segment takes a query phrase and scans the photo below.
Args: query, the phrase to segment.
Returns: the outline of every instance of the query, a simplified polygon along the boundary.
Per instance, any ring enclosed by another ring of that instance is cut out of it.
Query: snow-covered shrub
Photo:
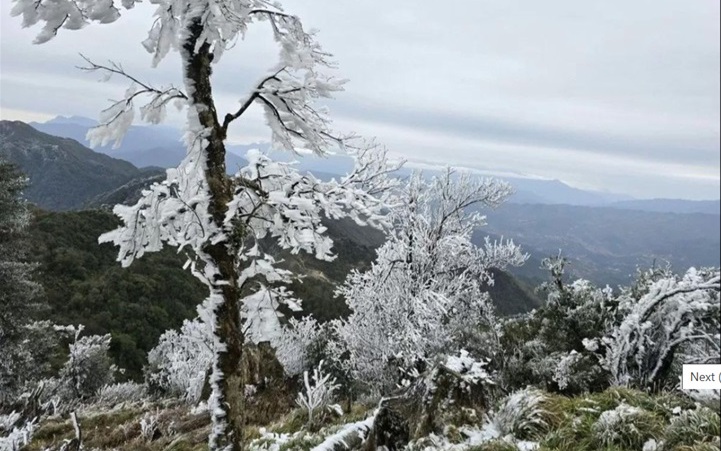
[[[313,354],[318,352],[316,348],[319,348],[323,332],[320,326],[312,316],[308,315],[299,320],[294,318],[290,318],[287,324],[283,326],[282,331],[275,343],[276,352],[276,356],[286,372],[290,376],[294,376],[300,374],[312,365]]]
[[[537,439],[545,433],[553,423],[555,414],[546,406],[548,399],[540,390],[532,388],[526,388],[513,393],[502,401],[492,418],[492,423],[502,436],[511,434],[518,439],[524,440]]]
[[[530,385],[539,387],[551,392],[558,392],[568,395],[582,393],[602,389],[607,386],[607,376],[598,363],[597,358],[588,352],[579,352],[555,341],[549,342],[540,332],[548,326],[543,326],[545,312],[537,311],[522,317],[504,320],[501,351],[499,357],[492,362],[492,367],[497,373],[497,382],[507,390],[514,390]]]
[[[146,373],[146,379],[149,386],[159,389],[166,394],[179,397],[190,403],[196,403],[200,401],[202,390],[209,373],[213,356],[212,347],[213,343],[211,322],[207,320],[210,314],[209,307],[206,300],[198,309],[198,318],[184,321],[179,331],[171,330],[167,331],[160,337],[158,345],[148,353],[148,369]]]
[[[719,333],[721,309],[719,294],[721,277],[718,269],[700,269],[690,268],[682,278],[667,271],[651,271],[632,287],[625,289],[617,299],[618,307],[616,315],[619,320],[611,324],[600,342],[602,350],[598,354],[599,362],[610,374],[611,382],[616,385],[661,386],[671,387],[676,385],[680,363],[698,363],[694,356],[683,353],[698,349],[710,350],[708,354],[703,356],[703,361],[712,361],[721,356],[718,352],[721,346]]]
[[[113,364],[108,354],[111,338],[109,334],[103,335],[79,336],[84,328],[81,324],[75,331],[75,341],[69,345],[69,358],[60,372],[59,378],[70,390],[73,396],[79,399],[87,399],[95,396],[103,386],[110,384],[114,381],[116,368]]]
[[[662,432],[662,420],[654,414],[638,407],[631,406],[625,403],[621,403],[615,409],[602,412],[593,426],[593,434],[598,443],[599,447],[607,448],[618,446],[628,449],[641,449],[649,439],[658,439]]]
[[[692,446],[703,443],[708,444],[714,444],[717,448],[721,445],[720,441],[721,433],[721,418],[718,412],[706,407],[699,407],[692,410],[683,410],[678,416],[672,417],[670,422],[665,431],[665,437],[663,450],[675,450],[682,446]]]
[[[490,375],[485,368],[487,363],[476,359],[469,355],[468,351],[462,349],[457,356],[448,356],[443,365],[446,369],[450,371],[459,378],[460,389],[469,390],[472,385],[482,384],[495,384]]]
[[[140,427],[141,437],[147,442],[152,441],[158,430],[158,425],[159,417],[157,413],[151,412],[147,412],[140,421]]]
[[[113,405],[121,403],[129,403],[140,402],[146,399],[147,395],[147,388],[144,384],[140,384],[133,382],[122,382],[103,386],[98,393],[98,403]]]
[[[15,426],[7,432],[3,431],[3,435],[0,438],[0,450],[16,451],[24,448],[31,440],[37,426],[35,418],[19,426]]]
[[[546,305],[529,314],[504,321],[500,335],[501,355],[494,363],[499,373],[498,382],[509,391],[529,384],[568,395],[604,389],[610,385],[629,385],[641,387],[674,388],[682,363],[709,363],[721,361],[721,337],[719,333],[721,310],[719,300],[719,269],[690,270],[681,278],[666,270],[642,271],[633,285],[621,289],[617,296],[607,287],[600,290],[584,279],[568,283],[564,280],[565,259],[559,257],[543,261],[552,274],[552,281],[541,286],[547,293]]]
[[[303,378],[304,388],[298,394],[296,400],[297,405],[303,409],[307,415],[309,428],[315,427],[318,423],[319,418],[315,415],[328,410],[342,414],[339,406],[331,404],[334,394],[339,387],[335,379],[330,374],[326,374],[323,369],[323,360],[313,371],[313,375],[310,379],[308,371],[304,371]]]
[[[498,382],[507,390],[516,390],[530,384],[552,392],[559,392],[568,395],[603,389],[608,385],[608,377],[599,364],[596,355],[587,349],[583,344],[600,338],[606,330],[606,324],[612,321],[615,300],[609,287],[600,289],[583,279],[568,283],[565,279],[566,258],[558,257],[544,260],[544,265],[551,275],[550,281],[541,285],[540,290],[546,293],[546,303],[536,310],[522,316],[503,320],[501,324],[500,343],[500,356],[493,362],[498,373]]]

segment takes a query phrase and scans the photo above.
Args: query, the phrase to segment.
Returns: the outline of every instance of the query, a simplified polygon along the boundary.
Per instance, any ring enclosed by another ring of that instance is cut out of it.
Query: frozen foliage
[[[382,210],[387,203],[369,192],[383,192],[383,176],[392,169],[384,161],[384,152],[366,150],[359,153],[356,170],[339,181],[321,182],[312,176],[299,174],[291,164],[274,162],[257,151],[250,151],[247,156],[249,163],[233,180],[237,187],[221,228],[216,228],[206,213],[204,221],[198,209],[207,209],[209,199],[200,193],[205,189],[202,185],[193,188],[194,197],[189,199],[177,198],[182,191],[172,182],[153,185],[135,207],[117,206],[115,211],[126,223],[125,227],[104,235],[100,241],[113,241],[120,246],[120,260],[127,265],[147,251],[158,251],[164,242],[181,247],[190,247],[198,257],[192,263],[195,274],[211,286],[216,286],[217,271],[204,256],[203,245],[228,240],[244,269],[238,273],[238,285],[242,291],[246,286],[253,291],[242,300],[242,311],[247,327],[246,334],[255,342],[272,340],[278,337],[280,326],[277,309],[280,304],[299,309],[299,301],[287,290],[274,284],[290,282],[292,274],[275,266],[276,261],[263,250],[261,240],[267,236],[275,238],[281,247],[295,253],[305,251],[327,261],[334,258],[331,252],[332,242],[324,233],[326,229],[320,222],[323,215],[335,219],[348,216],[363,224],[383,225]],[[168,170],[169,178],[183,173],[182,165],[179,170]]]
[[[11,430],[3,431],[3,434],[0,438],[0,450],[14,451],[22,449],[30,442],[37,426],[35,419],[33,419],[19,426],[14,426]]]
[[[575,364],[581,360],[581,355],[574,350],[567,355],[561,358],[561,359],[556,366],[553,379],[558,385],[559,389],[564,390],[569,384],[569,380],[573,374],[573,368]]]
[[[114,381],[115,368],[108,355],[111,338],[110,334],[101,336],[95,335],[79,337],[84,328],[81,324],[75,331],[75,341],[70,344],[68,360],[60,371],[60,378],[65,381],[70,389],[78,399],[90,398],[97,394],[102,387]]]
[[[540,437],[549,427],[549,418],[551,414],[543,405],[547,397],[539,390],[532,388],[526,388],[509,395],[501,404],[493,416],[492,423],[495,429],[499,431],[501,436],[511,434],[517,438],[524,439],[531,439]]]
[[[490,384],[494,384],[488,373],[484,368],[486,363],[477,360],[470,356],[468,351],[462,349],[458,356],[448,356],[443,365],[446,369],[450,371],[455,375],[459,377],[463,388],[468,388],[472,385],[481,383]]]
[[[147,388],[144,384],[140,384],[133,382],[122,382],[103,386],[98,393],[98,403],[114,406],[124,403],[132,403],[144,401],[147,397]]]
[[[682,444],[704,443],[715,444],[717,448],[721,446],[721,419],[719,411],[715,411],[709,408],[698,406],[696,409],[683,411],[677,416],[672,417],[670,423],[667,427],[664,435],[666,440],[662,449],[666,450],[679,449]]]
[[[615,409],[602,412],[593,426],[594,436],[602,447],[623,446],[631,449],[642,446],[647,441],[648,437],[644,437],[644,431],[646,428],[641,425],[649,422],[650,413],[640,408],[621,403]]]
[[[80,68],[89,72],[101,72],[105,74],[104,80],[108,81],[114,75],[122,77],[131,78],[132,83],[125,93],[123,99],[113,102],[111,106],[102,111],[100,117],[100,125],[89,130],[87,138],[91,146],[104,146],[113,141],[115,148],[119,147],[125,134],[134,121],[136,107],[135,103],[141,99],[148,99],[140,108],[140,118],[148,123],[157,124],[162,122],[166,115],[167,106],[172,103],[181,110],[188,98],[181,90],[171,85],[158,88],[149,85],[127,75],[121,64],[113,62],[103,65],[95,63],[83,56],[87,65]]]
[[[614,326],[601,341],[604,353],[600,358],[602,366],[608,370],[613,384],[625,385],[630,384],[651,385],[662,379],[667,378],[676,353],[683,349],[690,350],[694,345],[702,349],[719,349],[719,270],[697,270],[691,267],[682,278],[669,274],[663,274],[655,280],[649,280],[646,285],[635,289],[644,291],[641,297],[636,299],[632,290],[627,290],[618,298],[618,310],[622,318],[619,324]],[[683,363],[693,363],[693,357],[687,358]],[[703,361],[709,359],[705,354]]]
[[[202,390],[210,369],[213,357],[213,351],[212,328],[208,310],[205,304],[198,308],[199,318],[184,321],[180,331],[171,330],[166,332],[160,337],[158,345],[149,352],[148,357],[150,371],[148,375],[148,381],[151,386],[158,386],[169,394],[178,396],[190,403],[200,402]]]
[[[141,437],[147,442],[152,441],[155,435],[158,430],[158,423],[159,417],[157,413],[151,412],[147,412],[141,420],[140,425]]]
[[[389,213],[394,228],[387,241],[377,252],[377,258],[369,271],[352,272],[338,292],[345,298],[352,312],[348,319],[334,324],[337,336],[336,355],[346,357],[345,364],[352,377],[376,390],[391,387],[397,382],[399,370],[408,374],[423,367],[426,361],[439,353],[452,353],[460,350],[463,333],[470,327],[493,327],[492,310],[488,296],[482,289],[484,283],[492,283],[488,269],[522,264],[526,257],[513,242],[487,240],[483,248],[471,244],[471,233],[478,227],[483,225],[485,217],[473,209],[498,206],[512,191],[506,183],[491,179],[477,180],[466,174],[456,174],[449,168],[444,174],[427,184],[417,172],[400,192],[398,206]]]
[[[291,318],[283,328],[281,333],[275,344],[276,350],[276,355],[288,375],[293,376],[302,373],[310,365],[310,357],[308,354],[312,347],[318,344],[321,334],[321,330],[315,319],[310,316],[306,316],[299,320]]]
[[[60,1],[42,1],[38,2],[24,1],[16,1],[11,13],[13,16],[22,15],[24,28],[40,22],[45,24],[35,40],[34,43],[43,43],[53,38],[60,28],[75,30],[82,28],[92,22],[105,23],[110,23],[120,18],[120,11],[113,1],[86,0],[82,1],[64,0]],[[132,8],[136,2],[135,0],[122,0],[122,6],[127,9]]]
[[[15,425],[21,418],[21,413],[14,411],[8,414],[0,415],[0,429],[3,433],[7,433],[8,431],[12,430]]]
[[[339,386],[334,378],[329,374],[324,373],[323,368],[323,362],[322,360],[314,370],[311,379],[307,371],[304,372],[303,377],[304,389],[296,396],[296,404],[304,410],[308,417],[308,427],[313,427],[317,419],[316,414],[322,412],[326,409],[331,408],[331,404],[335,392]]]

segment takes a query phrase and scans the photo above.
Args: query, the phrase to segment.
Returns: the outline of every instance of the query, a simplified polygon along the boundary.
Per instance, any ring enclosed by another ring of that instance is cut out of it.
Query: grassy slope
[[[536,423],[523,433],[519,432],[513,440],[500,438],[473,444],[469,437],[482,428],[484,424],[446,425],[445,431],[437,431],[438,435],[417,441],[412,449],[423,449],[424,443],[434,449],[478,451],[513,451],[518,449],[511,441],[518,439],[530,440],[539,444],[539,451],[638,451],[650,438],[667,444],[658,451],[708,451],[719,449],[718,439],[721,429],[718,408],[698,410],[688,398],[668,393],[652,395],[632,390],[615,388],[604,392],[569,398],[547,394],[547,400],[542,406],[544,424]],[[145,450],[207,450],[206,437],[209,430],[208,414],[191,412],[189,407],[176,403],[166,402],[120,405],[113,408],[91,407],[78,412],[86,447],[90,449]],[[351,411],[342,417],[328,417],[319,431],[311,432],[304,429],[304,416],[298,409],[280,416],[269,424],[249,426],[248,432],[255,445],[277,443],[280,450],[307,450],[320,443],[327,437],[340,429],[342,424],[355,422],[368,416],[373,406],[355,405]],[[52,417],[41,422],[27,450],[40,450],[74,436],[73,428],[69,419]],[[611,429],[598,427],[603,412],[613,410],[621,404],[641,409],[641,414],[632,422]],[[153,415],[157,420],[157,433],[143,437],[140,421]]]

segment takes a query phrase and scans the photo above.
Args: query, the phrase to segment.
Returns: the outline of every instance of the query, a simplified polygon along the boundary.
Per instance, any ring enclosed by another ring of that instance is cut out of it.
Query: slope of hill
[[[117,204],[132,205],[141,197],[141,191],[154,183],[164,181],[166,176],[165,170],[159,168],[145,169],[141,174],[135,177],[124,184],[116,188],[100,194],[86,201],[82,208],[96,209],[94,208],[110,209]]]
[[[121,185],[140,174],[139,169],[127,162],[94,152],[72,139],[60,138],[40,132],[22,122],[0,121],[0,157],[17,165],[31,180],[25,194],[28,199],[41,207],[54,210],[69,210],[81,207],[88,199]]]
[[[122,268],[116,261],[117,249],[109,244],[98,245],[97,240],[98,235],[119,226],[119,221],[111,213],[102,211],[59,212],[37,212],[29,228],[30,253],[39,264],[38,280],[42,281],[45,296],[50,307],[47,318],[58,324],[84,324],[89,334],[112,333],[111,355],[119,366],[126,369],[129,377],[140,379],[148,350],[155,346],[160,335],[167,329],[180,327],[183,320],[195,316],[195,306],[207,296],[207,289],[190,274],[180,269],[186,258],[171,249],[146,255],[129,268]]]

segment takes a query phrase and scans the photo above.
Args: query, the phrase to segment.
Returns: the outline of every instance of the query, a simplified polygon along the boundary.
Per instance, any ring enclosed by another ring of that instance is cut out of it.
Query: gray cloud
[[[285,1],[286,9],[301,16],[308,27],[319,28],[321,41],[340,63],[339,76],[350,78],[346,92],[329,104],[339,127],[379,136],[394,152],[412,159],[526,173],[562,179],[580,186],[628,192],[634,195],[699,198],[718,197],[720,132],[719,2],[658,0],[587,2],[553,0],[542,2],[503,0],[427,2],[406,0],[353,2],[346,0]],[[170,58],[157,69],[149,69],[150,57],[139,44],[151,23],[152,6],[141,5],[114,24],[65,33],[41,47],[30,44],[37,30],[20,30],[18,18],[9,18],[9,1],[1,6],[0,101],[4,114],[78,114],[93,116],[126,87],[119,79],[109,84],[93,83],[98,77],[79,74],[74,66],[80,63],[78,51],[97,59],[112,58],[155,84],[179,83],[179,61]],[[261,23],[218,64],[214,78],[220,111],[235,109],[248,88],[273,63],[277,51]],[[230,135],[236,141],[251,142],[269,136],[258,111],[253,111]],[[179,126],[183,117],[175,115],[170,121]]]

